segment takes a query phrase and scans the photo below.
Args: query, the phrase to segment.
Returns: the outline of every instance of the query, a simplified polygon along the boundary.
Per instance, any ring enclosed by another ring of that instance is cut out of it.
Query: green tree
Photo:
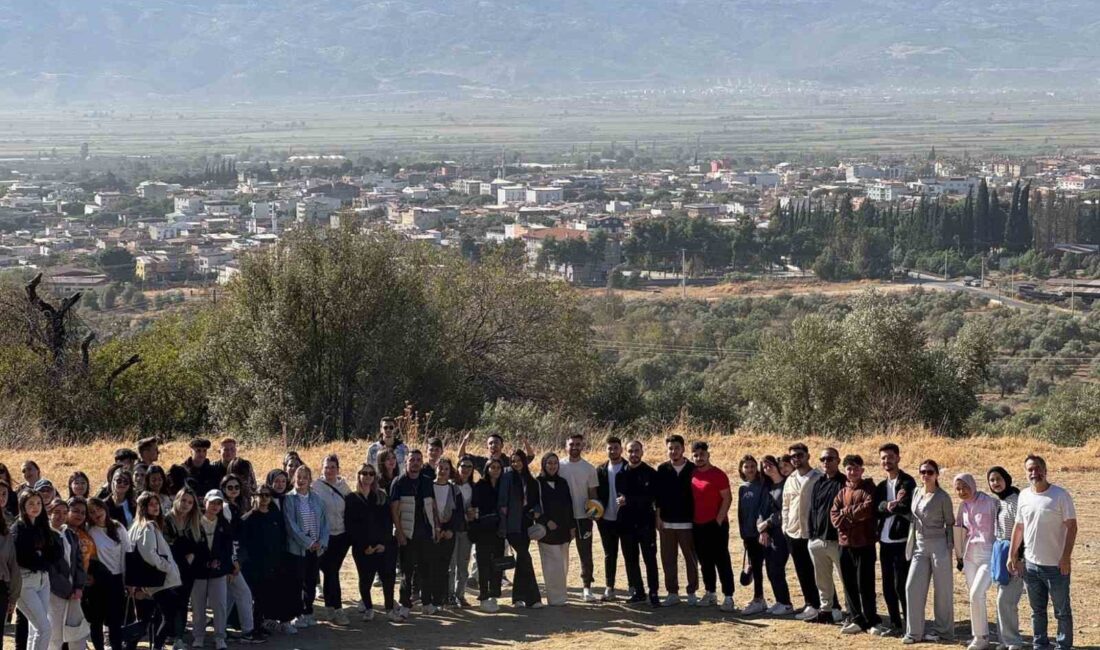
[[[134,257],[127,249],[116,247],[101,252],[97,258],[97,264],[100,270],[108,276],[112,281],[121,282],[132,282],[134,277],[136,262]]]

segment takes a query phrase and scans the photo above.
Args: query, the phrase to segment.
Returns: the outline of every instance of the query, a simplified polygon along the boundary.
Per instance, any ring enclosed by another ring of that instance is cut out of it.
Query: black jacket
[[[812,494],[809,518],[809,539],[813,540],[820,539],[827,541],[839,541],[838,533],[831,520],[831,512],[836,496],[845,485],[846,479],[843,473],[839,472],[831,479],[825,474],[814,484]]]
[[[485,477],[473,485],[472,506],[478,510],[478,519],[469,523],[469,532],[472,539],[475,543],[488,541],[497,537],[500,520],[498,504],[498,490],[492,484],[489,478]]]
[[[197,547],[198,542],[189,528],[180,529],[176,527],[174,518],[166,515],[165,519],[164,534],[174,559],[180,570],[181,577],[185,585],[194,579],[195,561],[188,562],[186,556],[191,555],[197,557],[198,551]]]
[[[239,530],[242,561],[242,570],[255,589],[262,577],[280,571],[286,549],[286,530],[285,518],[280,510],[272,505],[266,513],[254,509],[243,518]]]
[[[209,460],[205,460],[202,464],[197,466],[193,464],[192,460],[189,458],[181,465],[187,470],[189,478],[194,482],[194,489],[200,501],[208,491],[219,488],[220,482],[222,476],[217,468],[212,465]]]
[[[213,536],[212,547],[209,542],[206,531],[200,524],[200,538],[197,542],[194,564],[194,579],[213,579],[227,575],[233,571],[233,539],[229,526],[224,517],[218,517]]]
[[[395,545],[394,528],[389,497],[385,497],[380,505],[375,495],[361,496],[356,490],[345,496],[344,524],[353,548],[361,550],[381,544],[388,549]]]
[[[62,555],[62,548],[60,540],[52,530],[36,525],[26,526],[23,521],[17,521],[12,528],[15,538],[15,548],[17,563],[20,568],[25,570],[46,572]]]
[[[656,506],[660,514],[662,522],[677,523],[692,523],[694,514],[693,494],[691,484],[691,480],[695,467],[689,460],[678,475],[670,460],[658,465],[656,472]]]
[[[74,531],[67,529],[56,535],[57,543],[60,548],[57,560],[52,563],[48,570],[51,593],[59,598],[66,599],[70,598],[76,589],[83,589],[87,582],[87,574],[83,565],[79,539]],[[65,536],[69,540],[70,548],[69,557],[64,557],[61,535]]]
[[[892,513],[887,510],[887,479],[877,484],[874,491],[874,502],[876,517],[875,535],[881,540],[882,531],[886,520],[890,517],[894,517],[888,535],[890,539],[904,541],[908,539],[911,514],[912,497],[916,489],[915,479],[900,469],[896,486],[896,495],[904,489],[905,495],[900,500]]]
[[[598,500],[603,504],[605,508],[608,507],[608,501],[610,497],[609,474],[608,469],[610,461],[606,461],[597,466],[597,476],[598,480],[597,495]],[[620,461],[625,469],[627,463],[625,458]],[[616,492],[619,492],[618,479],[617,477]],[[621,477],[621,470],[618,476]]]
[[[547,544],[561,544],[568,543],[572,538],[571,531],[576,528],[576,524],[570,491],[568,483],[563,477],[558,476],[552,482],[543,476],[538,479],[541,494],[542,512],[538,519],[539,523],[547,526],[547,534],[540,542]],[[550,530],[548,524],[552,521],[557,525],[556,529]]]
[[[626,500],[617,513],[620,529],[625,528],[638,531],[655,531],[656,519],[655,505],[658,485],[657,471],[644,462],[635,467],[627,466],[619,475],[618,493]]]

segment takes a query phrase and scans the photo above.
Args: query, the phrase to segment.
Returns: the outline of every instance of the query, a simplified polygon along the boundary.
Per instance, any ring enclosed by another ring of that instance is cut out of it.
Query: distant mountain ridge
[[[8,0],[0,21],[0,97],[4,100],[160,99],[174,97],[227,100],[483,87],[513,92],[531,89],[575,89],[612,81],[654,86],[716,78],[819,82],[828,85],[994,87],[1001,85],[1100,87],[1100,14],[1093,0],[1060,0],[1056,3],[1016,0],[568,0],[94,0]]]

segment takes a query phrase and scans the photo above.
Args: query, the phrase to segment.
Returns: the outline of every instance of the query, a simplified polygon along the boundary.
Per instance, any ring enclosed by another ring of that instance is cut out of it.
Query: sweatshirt
[[[874,497],[875,485],[871,479],[864,478],[855,483],[847,482],[834,499],[830,514],[830,521],[837,531],[839,546],[858,548],[875,545],[876,535]]]
[[[693,519],[694,511],[692,484],[691,480],[695,467],[691,461],[685,461],[685,465],[677,472],[670,460],[658,465],[656,472],[656,506],[663,524],[691,524]]]
[[[809,521],[813,488],[823,475],[819,469],[813,468],[805,475],[801,475],[797,471],[792,473],[785,482],[782,500],[782,528],[785,535],[793,539],[807,539],[811,538]]]
[[[810,504],[809,540],[838,541],[838,533],[831,520],[831,512],[836,496],[844,486],[846,481],[845,477],[838,472],[832,479],[823,474],[815,484],[812,493]]]

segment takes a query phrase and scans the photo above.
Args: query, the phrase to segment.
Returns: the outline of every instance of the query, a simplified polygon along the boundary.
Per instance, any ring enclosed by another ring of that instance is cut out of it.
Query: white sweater
[[[138,551],[144,561],[167,575],[165,581],[161,587],[145,588],[150,593],[182,585],[179,569],[175,562],[168,544],[159,528],[155,525],[148,523],[140,526],[134,525],[128,535],[133,548]]]

